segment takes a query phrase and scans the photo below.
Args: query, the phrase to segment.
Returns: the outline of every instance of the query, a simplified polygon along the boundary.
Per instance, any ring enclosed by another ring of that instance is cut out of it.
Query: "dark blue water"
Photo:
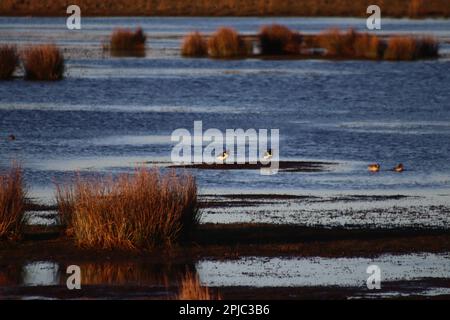
[[[218,189],[233,190],[241,189],[274,191],[293,190],[386,190],[394,192],[407,189],[448,190],[450,185],[450,61],[446,59],[412,62],[324,61],[268,61],[255,59],[226,61],[153,56],[150,51],[146,59],[89,58],[75,57],[67,60],[67,78],[57,83],[26,82],[20,79],[0,83],[0,166],[5,168],[12,159],[19,159],[26,169],[27,180],[34,190],[50,189],[54,180],[69,176],[78,170],[85,172],[114,172],[131,170],[139,161],[170,160],[172,145],[168,140],[173,130],[183,128],[193,131],[193,121],[202,120],[204,129],[251,128],[276,128],[280,130],[280,158],[285,159],[308,159],[334,161],[342,164],[330,173],[282,173],[272,176],[261,176],[258,171],[221,171],[195,172],[202,190]],[[13,31],[14,21],[2,18],[0,38],[4,42],[12,34],[26,31]],[[156,29],[167,22],[166,28],[182,33],[185,27],[176,26],[176,19],[152,21]],[[378,161],[386,171],[371,175],[366,172],[366,165]],[[408,170],[399,176],[386,170],[401,161]],[[111,21],[123,24],[121,19],[96,20],[97,25],[112,28]],[[48,21],[55,23],[58,19],[42,19],[35,23],[45,29]],[[240,19],[239,24],[257,26],[253,19]],[[448,25],[445,19],[430,30],[439,34],[442,23]],[[213,29],[218,22],[204,19],[204,25]],[[17,136],[16,142],[7,141],[6,137],[11,133]],[[362,19],[341,19],[355,23]],[[19,20],[18,25],[28,25],[25,21]]]

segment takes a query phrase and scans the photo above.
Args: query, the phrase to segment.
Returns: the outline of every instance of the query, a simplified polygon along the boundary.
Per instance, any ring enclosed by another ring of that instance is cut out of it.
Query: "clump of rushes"
[[[411,60],[427,58],[433,58],[438,56],[439,46],[438,42],[432,37],[417,38],[402,36],[397,36],[389,39],[386,50],[384,56],[385,60]]]
[[[417,40],[416,51],[417,58],[433,58],[438,56],[439,48],[439,44],[437,40],[435,38],[431,37],[424,37]]]
[[[19,166],[15,165],[7,172],[0,175],[0,238],[17,238],[21,236],[22,231],[24,224],[24,217],[26,198],[26,194],[22,170]]]
[[[30,80],[34,80],[51,81],[60,80],[63,78],[64,70],[64,58],[62,52],[54,45],[38,45],[26,49],[23,54],[23,61],[25,72],[25,79]]]
[[[261,53],[265,55],[277,55],[293,53],[299,53],[302,40],[302,38],[300,34],[292,31],[285,26],[275,24],[271,25],[262,27],[259,34],[259,38],[261,47]]]
[[[366,33],[360,33],[356,32],[352,29],[346,32],[342,32],[337,29],[332,29],[323,33],[318,36],[316,41],[319,46],[326,50],[326,56],[341,58],[385,59],[388,60],[411,60],[423,58],[432,58],[438,56],[439,45],[436,39],[430,37],[416,38],[409,36],[395,36],[390,38],[387,42],[382,40],[375,35],[370,35]]]
[[[7,45],[0,45],[0,80],[6,80],[11,78],[19,62],[19,57],[15,46]]]
[[[197,202],[197,188],[195,180],[191,175],[184,174],[180,175],[173,172],[162,174],[156,169],[148,169],[142,168],[136,170],[133,175],[123,174],[115,179],[111,177],[84,180],[77,178],[74,184],[57,188],[57,200],[62,221],[70,228],[78,244],[82,246],[106,249],[145,249],[157,246],[168,246],[174,243],[187,239],[199,223],[200,215]]]
[[[194,32],[189,34],[184,38],[181,51],[182,55],[188,57],[201,57],[206,56],[208,52],[207,43],[207,42],[202,35],[198,32]]]
[[[353,53],[356,58],[376,59],[380,59],[383,57],[383,53],[385,49],[385,44],[379,37],[375,35],[371,35],[367,33],[361,33],[363,34],[358,34],[354,40],[353,47]]]
[[[238,33],[234,29],[230,28],[220,28],[209,38],[208,43],[208,52],[211,57],[216,58],[233,58],[245,56],[247,55],[248,49],[247,45]]]
[[[219,294],[215,294],[210,291],[208,287],[202,287],[198,275],[188,272],[184,277],[181,282],[179,292],[177,299],[180,300],[221,300],[221,296]]]
[[[389,39],[386,50],[384,56],[385,60],[413,60],[416,58],[417,46],[417,42],[414,38],[410,37],[396,36],[398,37],[393,37]]]
[[[110,43],[109,48],[112,55],[117,56],[130,56],[141,57],[145,56],[145,45],[147,38],[142,29],[143,28],[139,28],[134,31],[127,29],[116,29],[113,33],[110,39]]]
[[[318,42],[320,47],[326,50],[326,55],[336,57],[354,57],[354,43],[357,37],[357,33],[352,29],[351,29],[346,32],[342,32],[338,29],[330,29],[318,35]]]

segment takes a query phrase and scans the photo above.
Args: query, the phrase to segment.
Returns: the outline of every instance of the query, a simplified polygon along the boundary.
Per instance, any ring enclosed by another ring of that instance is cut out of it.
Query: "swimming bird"
[[[379,172],[380,170],[380,165],[378,164],[371,164],[368,166],[368,170],[371,172]]]
[[[404,167],[402,163],[399,163],[398,165],[393,168],[393,172],[394,171],[399,173],[404,171]]]
[[[8,136],[8,140],[11,141],[17,140],[16,139],[15,135],[11,134]]]
[[[266,151],[263,158],[266,160],[268,160],[272,158],[273,154],[272,155],[272,150],[270,149]]]
[[[224,151],[224,152],[216,158],[221,161],[222,161],[226,160],[229,156],[229,155],[228,151]]]

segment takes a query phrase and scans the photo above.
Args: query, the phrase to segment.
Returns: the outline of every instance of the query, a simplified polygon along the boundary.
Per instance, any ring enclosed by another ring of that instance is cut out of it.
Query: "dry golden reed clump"
[[[387,60],[414,60],[416,51],[416,42],[414,38],[408,37],[402,37],[393,37],[388,41],[387,48],[383,57]]]
[[[183,39],[183,42],[181,50],[182,55],[188,57],[201,57],[206,56],[208,52],[207,43],[207,42],[202,35],[198,32],[193,32],[189,34]]]
[[[219,28],[209,39],[208,42],[208,53],[211,57],[216,58],[233,58],[246,56],[248,52],[247,46],[245,42],[237,32],[233,28]]]
[[[18,165],[14,165],[8,172],[0,175],[0,238],[11,237],[16,238],[21,236],[24,224],[24,217],[26,198],[26,192],[24,183],[22,170]]]
[[[325,31],[318,35],[318,43],[320,47],[326,50],[326,55],[336,57],[354,57],[354,43],[357,37],[357,33],[352,29],[351,29],[346,32],[342,32],[338,29],[331,29]]]
[[[15,46],[7,45],[0,45],[0,80],[4,80],[11,79],[15,70],[19,63],[19,57]]]
[[[420,38],[416,38],[404,36],[397,36],[389,39],[386,50],[384,56],[386,60],[412,60],[426,58],[432,58],[438,56],[439,47],[438,43],[435,38],[428,37]]]
[[[57,201],[62,222],[66,224],[79,245],[83,246],[107,249],[119,248],[124,249],[143,249],[165,245],[170,245],[178,241],[187,239],[198,224],[200,217],[197,201],[197,188],[195,180],[191,175],[169,172],[163,175],[156,169],[141,168],[136,170],[133,175],[123,174],[115,179],[111,177],[84,180],[78,177],[73,185],[57,186]]]
[[[142,29],[143,28],[138,28],[134,31],[127,29],[115,29],[110,39],[109,49],[110,49],[112,55],[119,56],[145,56],[145,45],[147,38]]]
[[[429,37],[417,38],[410,36],[393,36],[387,41],[381,40],[378,36],[365,33],[359,33],[351,29],[345,33],[337,29],[333,29],[324,32],[318,35],[316,42],[322,48],[326,50],[325,56],[340,58],[373,59],[400,60],[411,60],[437,57],[439,48],[438,42],[433,38]]]
[[[220,294],[216,294],[212,293],[210,289],[206,287],[201,286],[200,280],[197,274],[192,273],[188,272],[182,280],[180,286],[179,293],[177,299],[180,300],[222,300]]]
[[[383,53],[385,48],[385,44],[379,37],[375,35],[371,35],[367,33],[361,33],[363,34],[358,34],[354,40],[353,47],[353,53],[356,58],[375,59],[380,59],[383,57]]]
[[[28,80],[34,80],[51,81],[60,80],[63,78],[64,70],[64,58],[62,52],[54,45],[40,45],[31,47],[25,50],[23,54],[23,61],[25,72],[25,78]]]
[[[277,55],[295,53],[299,53],[302,40],[302,37],[299,33],[291,31],[290,29],[283,25],[273,24],[274,25],[263,26],[260,31],[259,35],[259,39],[261,47],[261,54],[266,55]]]

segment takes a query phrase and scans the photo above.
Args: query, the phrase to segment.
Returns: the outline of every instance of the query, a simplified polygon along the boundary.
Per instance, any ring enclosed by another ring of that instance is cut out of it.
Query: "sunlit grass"
[[[243,39],[234,29],[230,28],[220,28],[209,38],[208,43],[208,52],[211,57],[218,58],[231,58],[242,57],[247,55],[248,49]]]
[[[302,38],[300,34],[291,30],[285,26],[276,24],[272,24],[274,25],[263,26],[260,31],[258,35],[261,47],[261,53],[267,55],[275,55],[293,53],[299,53],[302,40]]]
[[[207,287],[202,286],[199,279],[198,275],[190,272],[188,272],[182,280],[180,286],[179,293],[177,299],[180,300],[221,300],[221,296],[219,294],[215,294]]]
[[[112,55],[117,56],[145,56],[145,46],[147,38],[142,29],[140,27],[134,31],[127,29],[115,29],[110,39],[109,48]]]
[[[79,245],[83,246],[110,249],[116,248],[129,249],[149,248],[157,246],[169,246],[177,242],[187,239],[198,224],[200,217],[197,201],[197,188],[195,180],[191,175],[172,172],[162,174],[156,169],[148,169],[142,168],[136,170],[133,175],[123,174],[115,179],[111,177],[84,180],[78,177],[73,185],[58,186],[57,193],[57,200],[61,219],[68,227]]]
[[[181,50],[182,55],[188,57],[202,57],[207,55],[208,51],[207,42],[202,35],[198,32],[193,32],[189,34],[183,39],[183,42]]]
[[[11,237],[16,238],[21,236],[24,224],[24,217],[26,198],[26,191],[23,179],[23,174],[22,169],[17,165],[15,165],[6,172],[0,175],[0,238]]]
[[[60,80],[63,78],[64,70],[64,58],[62,52],[54,45],[39,45],[26,48],[23,54],[23,61],[25,73],[25,78],[28,80],[34,80],[51,81]]]

